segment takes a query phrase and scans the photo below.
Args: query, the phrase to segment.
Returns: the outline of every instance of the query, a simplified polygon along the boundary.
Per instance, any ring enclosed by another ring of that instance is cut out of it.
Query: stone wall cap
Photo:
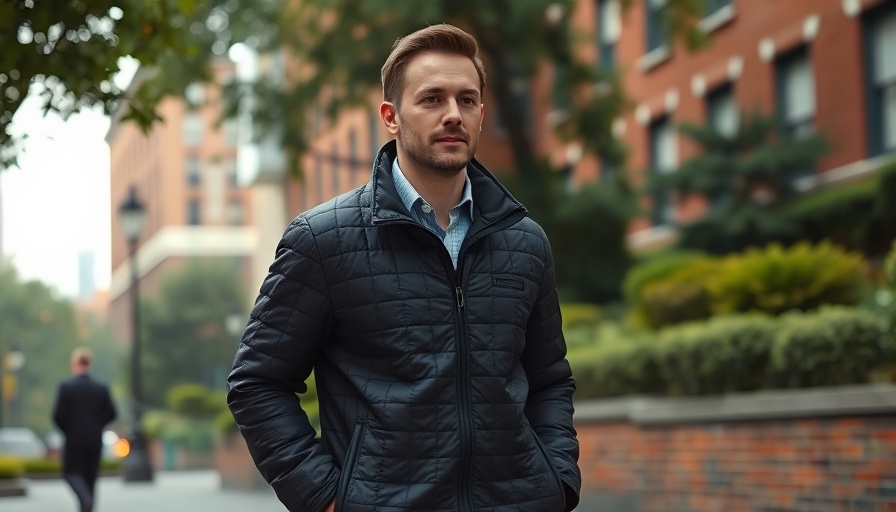
[[[892,414],[896,412],[896,385],[887,383],[877,384],[762,391],[747,393],[737,393],[711,397],[690,397],[676,398],[633,396],[576,402],[575,422],[580,423],[623,421],[642,424],[678,423],[767,420],[803,417]]]

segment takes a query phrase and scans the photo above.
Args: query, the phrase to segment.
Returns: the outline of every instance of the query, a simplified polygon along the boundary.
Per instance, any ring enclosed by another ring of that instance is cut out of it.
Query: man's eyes
[[[469,106],[473,106],[478,105],[478,100],[473,97],[465,97],[460,99],[460,103]],[[428,104],[435,104],[441,102],[441,98],[434,96],[427,96],[422,98],[421,102]]]

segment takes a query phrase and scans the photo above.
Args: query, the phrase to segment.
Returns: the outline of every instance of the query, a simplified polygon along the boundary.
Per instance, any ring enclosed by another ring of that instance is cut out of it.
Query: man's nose
[[[443,118],[443,124],[460,124],[462,118],[459,105],[457,100],[451,99],[446,102],[446,106],[447,110]]]

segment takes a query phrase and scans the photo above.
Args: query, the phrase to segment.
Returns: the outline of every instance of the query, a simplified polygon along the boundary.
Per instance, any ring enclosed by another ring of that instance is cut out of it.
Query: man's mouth
[[[466,138],[462,136],[456,135],[451,135],[449,136],[443,136],[436,138],[436,142],[449,143],[466,143]]]

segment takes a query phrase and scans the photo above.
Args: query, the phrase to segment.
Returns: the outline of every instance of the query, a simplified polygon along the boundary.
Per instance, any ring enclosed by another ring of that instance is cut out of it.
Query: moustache
[[[461,130],[446,130],[433,135],[431,140],[435,141],[442,138],[449,137],[457,138],[462,139],[465,143],[469,143],[469,135],[465,131]]]

